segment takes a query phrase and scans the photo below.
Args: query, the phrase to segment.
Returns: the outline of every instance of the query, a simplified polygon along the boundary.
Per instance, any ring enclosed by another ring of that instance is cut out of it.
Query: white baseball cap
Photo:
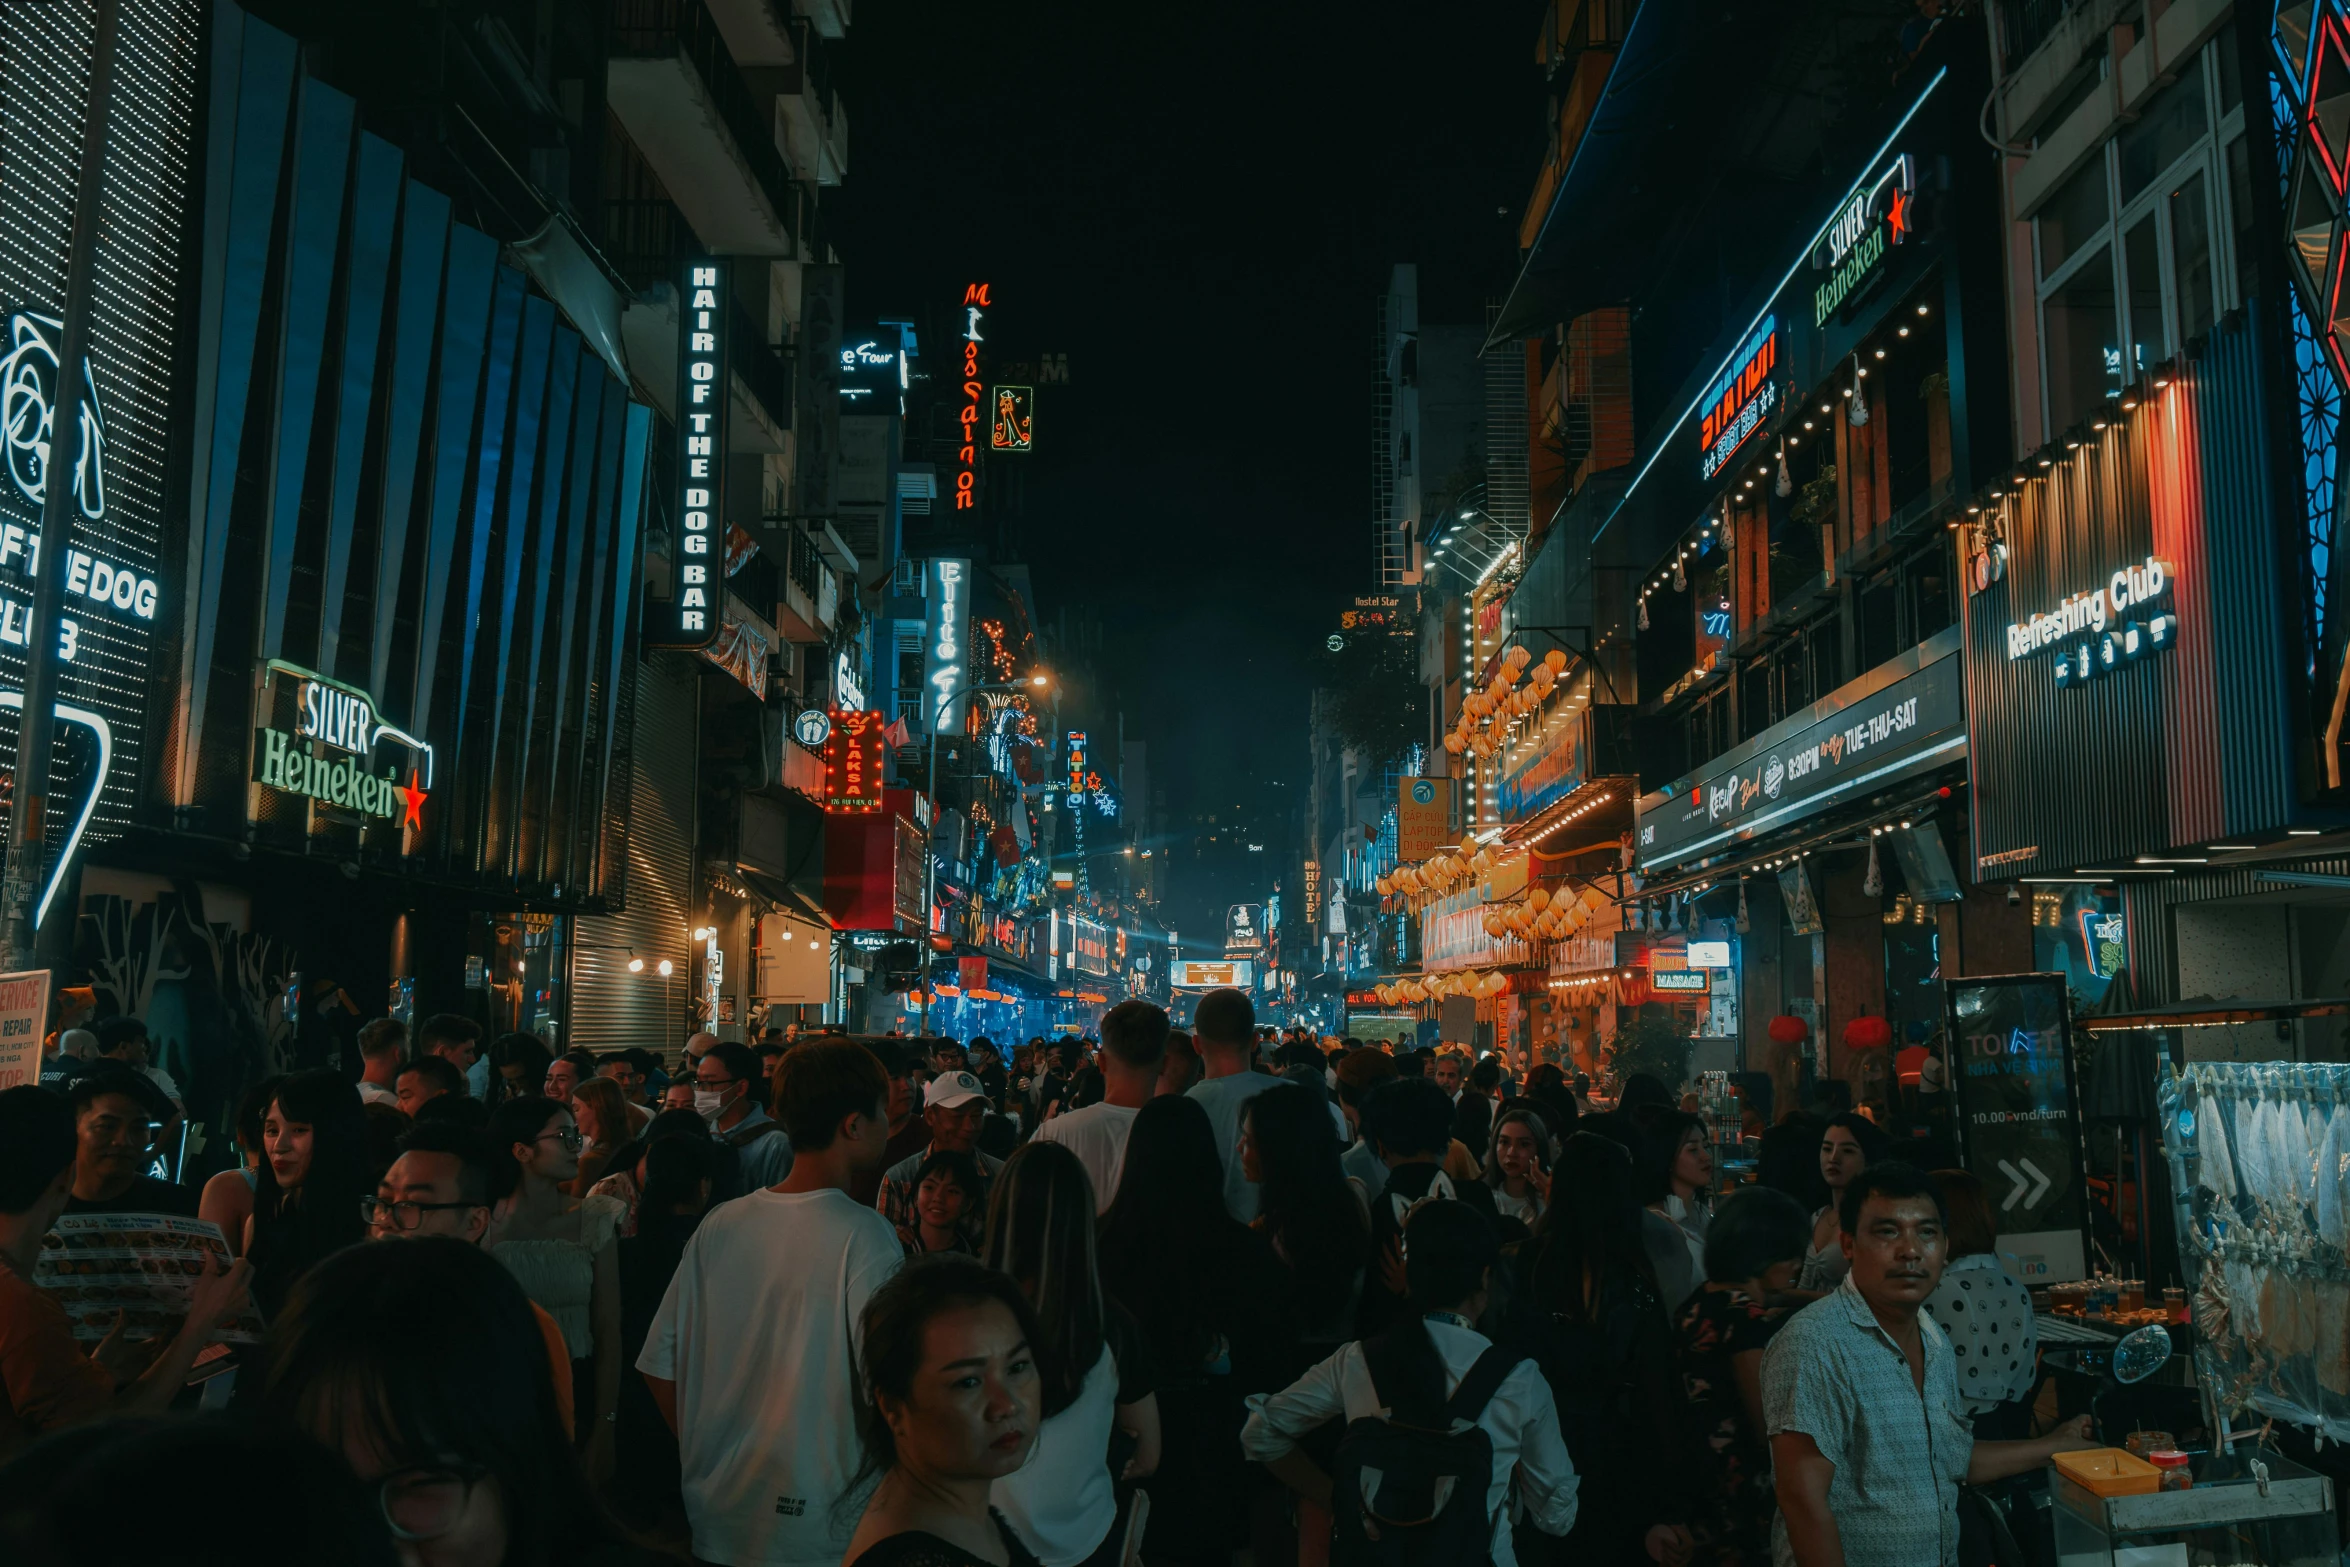
[[[965,1071],[956,1071],[942,1074],[930,1081],[925,1090],[925,1107],[955,1107],[984,1097],[985,1089],[975,1075]]]

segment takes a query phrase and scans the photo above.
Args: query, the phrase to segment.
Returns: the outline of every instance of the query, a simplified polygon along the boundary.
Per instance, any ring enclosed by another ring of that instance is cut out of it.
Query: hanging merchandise
[[[1880,898],[1885,890],[1879,859],[1879,837],[1873,833],[1869,845],[1869,858],[1862,889],[1865,897]]]
[[[1645,631],[1650,629],[1647,594],[1643,594],[1638,601],[1637,626],[1639,630]]]
[[[1675,592],[1686,592],[1688,585],[1684,565],[1683,554],[1677,553],[1673,562],[1672,575],[1672,585]]]
[[[1865,372],[1856,353],[1853,361],[1854,379],[1847,395],[1849,406],[1847,413],[1847,424],[1854,428],[1865,427],[1870,420],[1864,383]]]
[[[1739,893],[1734,925],[1736,932],[1742,935],[1749,933],[1751,926],[1748,908],[1746,882],[1742,877],[1739,883]]]
[[[2182,1266],[2191,1287],[2199,1385],[2226,1417],[2246,1407],[2340,1440],[2350,1440],[2350,1139],[2350,1064],[2198,1062],[2157,1072],[2161,1128],[2170,1171]]]
[[[1786,455],[1786,443],[1783,438],[1779,447],[1776,477],[1774,489],[1777,497],[1786,498],[1792,494],[1793,483]]]

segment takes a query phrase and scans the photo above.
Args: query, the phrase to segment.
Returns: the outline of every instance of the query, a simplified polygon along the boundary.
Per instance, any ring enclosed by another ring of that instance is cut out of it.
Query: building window
[[[2249,162],[2241,105],[2224,74],[2235,67],[2217,42],[2053,195],[2035,217],[2046,438],[2053,438],[2087,417],[2097,403],[2204,332],[2253,287]],[[2211,243],[2215,231],[2234,241],[2224,249]]]

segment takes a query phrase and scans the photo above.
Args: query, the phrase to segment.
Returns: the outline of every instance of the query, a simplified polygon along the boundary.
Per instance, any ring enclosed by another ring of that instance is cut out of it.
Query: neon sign
[[[1830,222],[1823,241],[1813,254],[1813,266],[1830,274],[1814,291],[1815,327],[1837,311],[1879,264],[1889,246],[1899,243],[1915,231],[1913,164],[1907,153],[1895,157],[1878,178],[1853,196]]]
[[[883,808],[884,716],[872,710],[836,708],[830,712],[831,729],[823,748],[825,783],[824,809],[831,814],[876,814]]]
[[[992,450],[1017,453],[1031,451],[1033,443],[1033,389],[1027,386],[999,385],[993,389],[994,412],[991,424],[990,446]]]
[[[982,402],[985,391],[980,375],[980,349],[984,311],[991,306],[991,284],[975,283],[967,285],[963,303],[966,318],[961,386],[964,402],[958,416],[961,427],[961,443],[958,449],[954,501],[956,510],[974,509],[977,466],[976,431],[983,417]]]
[[[1779,359],[1779,336],[1775,315],[1769,315],[1758,325],[1742,352],[1734,357],[1731,366],[1714,382],[1702,404],[1700,477],[1711,480],[1766,421],[1778,403],[1777,385],[1772,378]]]
[[[710,559],[723,506],[723,465],[728,378],[726,364],[727,276],[723,262],[699,257],[687,265],[680,294],[677,498],[677,553],[670,628],[653,640],[662,645],[696,648],[708,644],[718,632],[718,616],[712,611]]]
[[[400,822],[402,829],[422,829],[421,810],[432,782],[434,747],[385,721],[369,693],[280,660],[270,660],[263,671],[272,688],[264,704],[255,748],[253,781],[265,787],[364,817]]]
[[[1068,788],[1073,794],[1085,790],[1087,735],[1085,731],[1070,730],[1067,737],[1068,749]]]
[[[2057,683],[2063,687],[2098,676],[2146,654],[2168,650],[2176,642],[2177,616],[2165,610],[2141,621],[2132,614],[2169,603],[2176,569],[2156,556],[2114,572],[2102,586],[2068,595],[2053,609],[2007,625],[2005,639],[2011,663],[2076,636],[2089,639],[2063,650],[2057,666]]]
[[[927,717],[932,733],[946,733],[962,727],[967,672],[968,561],[963,559],[935,559],[925,567],[928,605],[924,681],[929,692]]]

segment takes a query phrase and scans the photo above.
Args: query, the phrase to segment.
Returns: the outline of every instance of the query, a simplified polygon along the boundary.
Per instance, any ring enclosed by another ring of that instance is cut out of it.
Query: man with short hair
[[[694,1074],[694,1067],[708,1051],[714,1048],[721,1042],[716,1035],[703,1031],[690,1035],[684,1045],[685,1066],[683,1075],[691,1078]]]
[[[161,1416],[184,1384],[196,1358],[221,1326],[234,1320],[244,1304],[249,1263],[237,1259],[223,1272],[207,1267],[191,1284],[188,1314],[137,1377],[117,1388],[110,1365],[129,1369],[126,1356],[103,1344],[98,1355],[85,1354],[58,1294],[31,1282],[45,1237],[70,1204],[79,1165],[79,1137],[73,1105],[54,1091],[29,1084],[0,1092],[0,1464],[46,1433],[107,1416]]]
[[[156,1086],[130,1066],[104,1058],[69,1084],[77,1146],[71,1198],[64,1209],[68,1213],[161,1213],[190,1218],[198,1217],[200,1191],[148,1175],[157,1129],[172,1118],[173,1107]]]
[[[1365,1137],[1386,1173],[1383,1185],[1372,1190],[1371,1232],[1374,1266],[1366,1272],[1358,1314],[1358,1335],[1369,1338],[1403,1318],[1409,1306],[1398,1286],[1403,1275],[1400,1240],[1404,1219],[1415,1204],[1429,1197],[1460,1201],[1499,1223],[1491,1187],[1479,1180],[1453,1178],[1442,1166],[1451,1147],[1452,1106],[1439,1087],[1427,1078],[1401,1078],[1379,1084],[1367,1096],[1362,1114]]]
[[[1436,1054],[1429,1070],[1430,1077],[1445,1093],[1448,1100],[1457,1106],[1463,1088],[1464,1072],[1462,1058],[1452,1049],[1443,1049]]]
[[[414,1118],[425,1103],[443,1094],[466,1097],[466,1082],[462,1069],[444,1054],[435,1053],[420,1056],[399,1069],[395,1079],[396,1105],[402,1111]]]
[[[858,1514],[842,1501],[859,1469],[857,1340],[866,1304],[904,1261],[903,1247],[889,1222],[848,1195],[855,1174],[878,1163],[886,1140],[888,1083],[882,1065],[862,1045],[818,1039],[788,1051],[774,1077],[775,1108],[797,1154],[783,1182],[712,1209],[689,1241],[646,1336],[637,1367],[668,1425],[679,1435],[683,1494],[695,1559],[728,1567],[838,1567]]]
[[[486,1102],[489,1071],[488,1060],[478,1049],[482,1031],[480,1025],[460,1015],[445,1013],[428,1017],[417,1031],[418,1056],[439,1056],[448,1060],[464,1079],[462,1091]]]
[[[1252,1003],[1244,993],[1230,988],[1209,992],[1195,1008],[1193,1036],[1205,1065],[1205,1078],[1187,1092],[1208,1114],[1225,1175],[1224,1196],[1228,1212],[1242,1224],[1255,1221],[1260,1196],[1255,1183],[1248,1180],[1237,1146],[1245,1101],[1283,1081],[1252,1069],[1257,1034]]]
[[[914,1205],[918,1170],[935,1152],[969,1153],[981,1171],[982,1190],[967,1207],[962,1224],[965,1239],[975,1253],[983,1231],[987,1189],[1005,1162],[979,1149],[978,1141],[985,1124],[987,1105],[978,1080],[968,1072],[952,1072],[935,1077],[925,1089],[923,1119],[929,1136],[924,1147],[889,1167],[880,1185],[877,1201],[879,1211],[895,1230],[912,1228],[919,1222]]]
[[[386,1017],[373,1020],[359,1030],[357,1040],[363,1063],[362,1077],[356,1085],[363,1104],[379,1103],[397,1106],[397,1080],[407,1049],[409,1033],[405,1024],[397,1018]]]
[[[1502,1073],[1499,1063],[1489,1055],[1469,1069],[1465,1086],[1455,1098],[1455,1116],[1452,1136],[1482,1158],[1487,1149]]]
[[[1839,1288],[1790,1316],[1763,1353],[1761,1388],[1780,1515],[1772,1530],[1774,1567],[1955,1567],[1959,1560],[1958,1488],[2036,1470],[2057,1453],[2090,1447],[2088,1416],[2066,1421],[2045,1437],[2019,1441],[1976,1441],[1959,1387],[1953,1352],[1941,1328],[1921,1309],[1940,1281],[1947,1250],[1946,1222],[1938,1192],[1922,1172],[1900,1161],[1884,1161],[1855,1176],[1840,1197],[1840,1242],[1850,1268]]]
[[[967,1050],[968,1070],[980,1080],[992,1107],[1000,1113],[1005,1110],[1008,1080],[998,1047],[987,1036],[978,1036],[971,1041]]]
[[[933,1041],[931,1049],[931,1062],[934,1072],[941,1075],[966,1069],[968,1062],[967,1052],[961,1043],[951,1038],[940,1038]]]
[[[1170,1029],[1165,1011],[1139,998],[1130,998],[1108,1011],[1101,1024],[1104,1095],[1100,1101],[1056,1116],[1038,1128],[1034,1140],[1060,1143],[1076,1154],[1092,1181],[1097,1213],[1106,1213],[1117,1193],[1126,1146],[1135,1119],[1156,1088]]]
[[[623,1103],[629,1118],[631,1135],[641,1131],[653,1114],[646,1103],[644,1076],[637,1052],[631,1049],[605,1053],[598,1061],[595,1074],[612,1082],[621,1092]]]
[[[592,1054],[583,1050],[571,1050],[549,1062],[541,1091],[544,1096],[568,1104],[575,1094],[578,1084],[596,1075],[598,1064]]]
[[[1367,1197],[1375,1197],[1385,1189],[1387,1168],[1365,1134],[1363,1112],[1369,1096],[1380,1084],[1395,1079],[1399,1072],[1393,1059],[1376,1050],[1356,1049],[1347,1054],[1334,1069],[1337,1102],[1351,1129],[1350,1144],[1341,1155],[1342,1172],[1360,1182]]]
[[[480,1246],[491,1219],[494,1170],[491,1147],[481,1132],[452,1123],[428,1121],[415,1126],[398,1142],[400,1152],[380,1181],[368,1213],[369,1239],[380,1240],[445,1237]],[[557,1410],[567,1435],[574,1430],[575,1404],[571,1359],[558,1323],[534,1301],[530,1304],[546,1345]]]
[[[785,1128],[766,1113],[756,1091],[760,1081],[757,1059],[747,1047],[728,1042],[716,1043],[694,1063],[695,1106],[718,1140],[732,1149],[737,1173],[724,1195],[730,1198],[778,1184],[788,1175],[794,1154]]]
[[[1185,1094],[1202,1079],[1203,1073],[1199,1052],[1190,1033],[1183,1030],[1171,1030],[1163,1056],[1161,1075],[1155,1091],[1158,1096]]]

